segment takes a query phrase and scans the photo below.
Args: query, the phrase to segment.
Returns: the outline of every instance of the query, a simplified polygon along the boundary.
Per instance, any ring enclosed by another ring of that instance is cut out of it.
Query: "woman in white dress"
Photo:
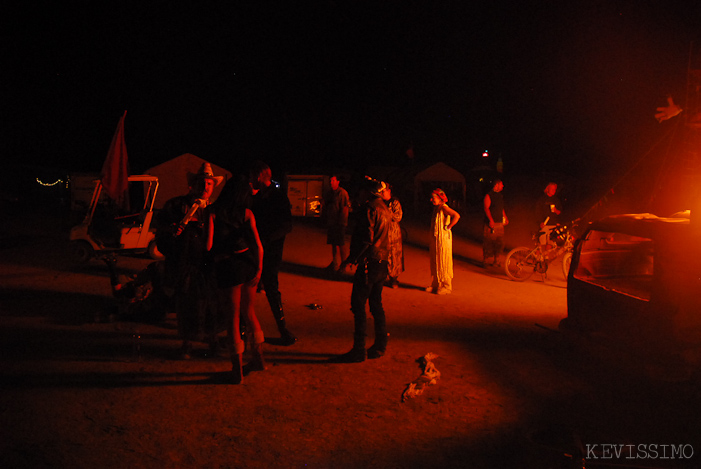
[[[459,214],[447,205],[447,195],[440,189],[435,189],[431,196],[431,201],[434,206],[431,225],[431,242],[429,247],[430,255],[430,268],[432,279],[431,284],[425,291],[438,294],[448,294],[452,292],[453,265],[452,252],[452,229],[460,218]]]

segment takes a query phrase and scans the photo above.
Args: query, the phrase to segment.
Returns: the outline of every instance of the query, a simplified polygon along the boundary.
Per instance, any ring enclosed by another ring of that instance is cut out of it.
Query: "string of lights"
[[[38,184],[39,184],[45,187],[51,187],[55,186],[59,184],[65,184],[66,187],[68,187],[69,180],[57,179],[55,182],[51,183],[47,183],[42,181],[38,178],[35,178]]]

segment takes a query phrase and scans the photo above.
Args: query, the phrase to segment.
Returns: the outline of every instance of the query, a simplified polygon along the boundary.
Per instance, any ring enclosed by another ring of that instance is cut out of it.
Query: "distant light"
[[[487,150],[486,150],[482,153],[482,157],[485,158],[489,157],[489,154]]]
[[[52,183],[46,183],[42,182],[39,178],[36,178],[36,181],[41,185],[45,187],[51,187],[64,182],[63,180],[59,179]]]

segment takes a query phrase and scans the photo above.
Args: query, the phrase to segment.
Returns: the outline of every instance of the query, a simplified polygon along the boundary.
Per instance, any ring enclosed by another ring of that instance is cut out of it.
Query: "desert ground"
[[[351,277],[329,278],[322,271],[331,259],[324,232],[313,220],[298,220],[287,240],[280,282],[289,327],[300,339],[293,347],[265,345],[268,370],[249,374],[240,386],[225,383],[231,365],[225,353],[213,356],[205,344],[199,344],[191,361],[178,359],[179,342],[173,316],[153,325],[142,321],[109,321],[107,315],[114,305],[106,265],[97,259],[79,267],[70,261],[67,237],[68,221],[55,213],[17,214],[3,225],[0,252],[1,415],[0,446],[3,467],[108,468],[136,467],[271,468],[545,468],[582,467],[583,456],[587,467],[701,467],[698,381],[677,382],[640,375],[635,366],[572,346],[557,331],[558,322],[567,315],[566,280],[557,267],[524,283],[511,282],[499,269],[480,267],[481,247],[468,237],[456,236],[454,293],[440,297],[423,291],[429,280],[425,225],[407,222],[406,267],[398,288],[383,291],[390,338],[387,356],[357,364],[332,364],[327,360],[352,346]],[[431,352],[441,377],[420,395],[403,401],[403,392],[422,372],[415,360]],[[118,258],[120,274],[134,275],[152,261],[140,255],[123,255]],[[263,293],[257,296],[257,312],[268,338],[278,335]],[[635,458],[611,457],[611,449],[635,448]],[[671,454],[669,445],[684,446],[684,455]]]

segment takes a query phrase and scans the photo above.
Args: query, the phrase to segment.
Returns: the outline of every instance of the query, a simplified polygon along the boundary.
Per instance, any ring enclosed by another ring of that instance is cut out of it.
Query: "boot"
[[[282,303],[279,294],[277,298],[268,298],[269,303],[281,336],[279,341],[275,340],[274,343],[276,345],[289,346],[294,344],[298,339],[287,329]]]
[[[381,357],[385,355],[389,334],[385,332],[378,334],[376,333],[375,339],[375,343],[367,350],[367,359],[376,359]]]
[[[367,355],[369,359],[374,359],[382,357],[385,353],[389,335],[386,331],[386,319],[384,313],[374,315],[374,323],[375,343],[367,350]]]
[[[232,384],[241,384],[243,380],[243,360],[242,358],[245,346],[243,342],[237,341],[231,349],[230,353],[232,365],[232,379],[231,377]]]
[[[354,337],[354,341],[353,348],[348,352],[344,354],[334,357],[329,360],[332,363],[359,363],[365,361],[366,357],[365,342],[365,335],[356,334]]]
[[[255,342],[252,348],[252,359],[250,362],[243,366],[243,372],[244,376],[248,374],[253,371],[263,371],[267,369],[263,355],[263,351],[262,349],[264,341],[263,331],[255,331],[254,336]]]

